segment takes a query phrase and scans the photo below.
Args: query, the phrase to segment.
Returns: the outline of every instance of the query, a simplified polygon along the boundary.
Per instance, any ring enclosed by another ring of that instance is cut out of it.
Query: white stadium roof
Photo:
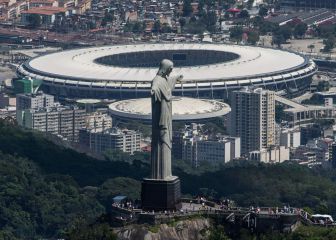
[[[123,53],[174,50],[206,50],[228,52],[238,54],[239,58],[228,62],[206,65],[186,67],[175,67],[173,74],[184,74],[184,81],[194,81],[225,79],[238,79],[256,76],[271,75],[292,70],[306,63],[305,58],[297,54],[280,50],[265,48],[233,45],[215,44],[137,44],[135,45],[121,45],[78,49],[65,51],[49,54],[35,58],[25,64],[28,68],[28,72],[33,72],[41,76],[57,77],[63,79],[74,79],[82,81],[88,80],[89,81],[151,81],[157,72],[157,68],[108,66],[94,62],[98,58]]]
[[[172,108],[173,120],[196,120],[207,119],[215,117],[223,116],[229,113],[231,110],[230,106],[222,102],[206,99],[198,99],[183,97],[174,97],[172,103]],[[147,120],[151,120],[151,98],[141,98],[139,99],[134,99],[118,101],[113,103],[109,105],[109,111],[112,116],[130,119]]]
[[[97,104],[101,102],[101,100],[99,99],[80,99],[76,100],[77,103],[82,104]]]

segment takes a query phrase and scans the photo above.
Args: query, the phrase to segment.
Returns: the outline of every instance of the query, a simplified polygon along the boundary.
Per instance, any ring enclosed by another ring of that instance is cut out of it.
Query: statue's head
[[[163,76],[161,77],[169,76],[169,75],[171,72],[173,68],[173,62],[167,59],[163,59],[160,64],[160,66],[159,70],[157,74],[158,75]]]

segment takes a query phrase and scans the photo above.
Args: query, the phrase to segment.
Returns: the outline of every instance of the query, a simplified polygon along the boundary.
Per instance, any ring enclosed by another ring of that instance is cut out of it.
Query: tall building
[[[85,127],[86,112],[84,109],[80,109],[73,107],[75,108],[64,108],[59,111],[59,134],[65,138],[69,141],[79,142],[78,141],[79,130]]]
[[[94,112],[86,117],[85,126],[86,128],[91,129],[107,129],[112,128],[112,117],[107,114],[104,114],[100,112]]]
[[[16,104],[17,110],[32,109],[42,108],[47,107],[53,107],[55,104],[54,100],[54,96],[40,92],[34,94],[33,93],[19,94],[16,95]]]
[[[209,137],[207,134],[203,133],[202,124],[193,123],[189,125],[185,125],[185,129],[182,131],[175,132],[173,136],[173,146],[172,150],[173,156],[177,159],[181,159],[187,163],[194,167],[200,166],[202,162],[206,162],[214,165],[223,164],[228,162],[234,159],[240,158],[240,138],[236,137],[218,135]]]
[[[89,147],[93,151],[97,153],[103,153],[109,150],[119,150],[127,153],[132,154],[137,151],[141,151],[140,144],[141,138],[141,134],[138,132],[130,130],[122,130],[115,128],[108,129],[99,131],[91,129],[81,129],[79,132],[79,142],[82,146]]]
[[[17,110],[17,121],[19,125],[26,128],[40,131],[62,136],[64,138],[69,141],[77,142],[79,129],[82,129],[85,125],[85,120],[86,114],[85,110],[79,109],[75,107],[51,107],[47,108]]]
[[[255,89],[245,88],[239,91],[233,91],[231,97],[231,116],[230,130],[232,136],[240,137],[241,141],[241,153],[246,154],[252,151],[259,150],[275,145],[275,107],[274,92],[259,88]]]

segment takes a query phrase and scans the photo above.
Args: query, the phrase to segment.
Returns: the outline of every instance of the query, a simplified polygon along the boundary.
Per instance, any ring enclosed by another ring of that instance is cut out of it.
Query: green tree
[[[163,24],[161,29],[162,33],[171,33],[172,32],[172,28],[166,23],[164,24]]]
[[[192,11],[191,0],[184,0],[183,3],[183,16],[187,17],[191,15]]]
[[[315,47],[315,45],[314,44],[310,44],[309,46],[308,44],[308,49],[310,49],[311,54],[312,52]]]
[[[278,29],[278,30],[276,34],[278,35],[282,35],[284,40],[284,42],[285,42],[291,38],[292,34],[292,30],[290,26],[286,25],[282,26]]]
[[[292,240],[327,240],[336,239],[336,229],[334,228],[315,227],[301,226],[294,232],[287,237],[287,239]]]
[[[235,41],[238,42],[242,40],[243,30],[244,29],[240,26],[236,26],[231,28],[230,29],[230,38]]]
[[[329,36],[334,35],[336,31],[336,27],[335,25],[325,24],[320,24],[317,28],[316,30],[319,37],[324,38],[328,38]]]
[[[104,19],[108,22],[112,22],[114,19],[113,13],[111,11],[107,10],[105,10],[104,17]]]
[[[112,228],[106,223],[100,224],[96,224],[88,225],[84,223],[80,223],[82,224],[78,224],[71,229],[67,234],[67,239],[76,240],[85,240],[83,239],[92,240],[117,240],[117,235],[114,233]]]
[[[206,26],[207,30],[211,31],[209,32],[214,32],[215,30],[215,26],[217,22],[217,16],[215,12],[213,11],[209,11],[203,15],[201,19],[201,22]]]
[[[335,37],[332,35],[331,34],[328,38],[323,41],[324,47],[323,51],[324,50],[326,52],[331,52],[332,50],[335,46]]]
[[[206,25],[204,23],[197,21],[194,22],[190,21],[189,23],[184,26],[183,31],[187,33],[196,34],[203,34],[206,29]]]
[[[107,25],[107,21],[103,18],[101,22],[101,26],[104,27]]]
[[[179,18],[179,22],[182,28],[186,25],[186,18]]]
[[[136,22],[133,24],[132,31],[134,33],[140,33],[144,31],[144,24],[140,22]]]
[[[98,198],[105,206],[109,206],[112,202],[112,198],[118,195],[124,195],[134,200],[140,199],[140,194],[141,184],[140,182],[130,178],[121,177],[117,177],[117,178],[110,179],[104,182],[101,186],[98,191]]]
[[[257,17],[254,19],[259,19],[261,20],[254,24],[258,24],[257,27],[259,28],[260,34],[264,35],[268,33],[270,33],[274,34],[278,31],[279,27],[279,26],[273,23],[266,21],[262,18],[261,17]]]
[[[268,15],[268,8],[266,6],[262,5],[261,5],[259,9],[259,14],[258,12],[259,16],[264,17]]]
[[[245,9],[243,10],[239,13],[239,17],[242,18],[249,18],[250,17],[249,12]]]
[[[127,22],[125,26],[124,27],[124,31],[126,32],[141,33],[143,32],[145,27],[143,23],[138,21],[139,22]]]
[[[152,31],[156,33],[162,32],[161,31],[161,24],[159,20],[156,20],[154,23]]]
[[[292,34],[292,30],[290,26],[286,25],[284,25],[277,29],[273,34],[273,44],[275,44],[279,47],[282,45],[280,44],[286,43],[287,40],[291,38]]]
[[[285,39],[283,35],[273,35],[272,40],[272,44],[276,44],[280,49],[281,45],[282,44],[285,42]]]
[[[226,235],[224,227],[221,226],[217,226],[215,227],[210,230],[210,234],[208,238],[208,240],[228,240],[232,239],[230,238]]]
[[[203,0],[199,0],[198,5],[198,9],[199,11],[203,11],[205,5],[205,1]]]
[[[330,87],[330,83],[327,81],[320,81],[319,83],[318,81],[317,90],[318,91],[328,91]]]
[[[249,31],[248,34],[248,42],[253,45],[254,45],[259,41],[260,37],[259,33],[256,31]]]
[[[61,238],[65,230],[79,217],[89,221],[99,216],[103,213],[104,209],[100,203],[90,196],[83,193],[77,184],[71,177],[57,174],[47,175],[43,175],[35,164],[25,159],[15,156],[5,155],[0,152],[0,213],[0,235],[1,239],[6,239],[6,236],[12,236],[8,239],[13,239],[17,238],[22,239]]]
[[[252,9],[253,5],[253,4],[255,0],[248,0],[247,4],[247,8],[250,9]]]
[[[107,25],[107,23],[109,23],[113,22],[114,17],[112,13],[108,10],[105,10],[104,16],[101,22],[101,26],[103,26],[103,27]]]
[[[303,23],[300,23],[298,24],[294,27],[293,34],[295,38],[300,38],[304,37],[305,34],[308,28],[307,24]]]

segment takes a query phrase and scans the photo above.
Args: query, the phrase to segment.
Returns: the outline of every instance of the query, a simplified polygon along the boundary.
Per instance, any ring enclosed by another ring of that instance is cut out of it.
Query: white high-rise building
[[[257,161],[267,163],[280,163],[290,159],[290,153],[289,149],[284,146],[276,146],[265,149],[258,150],[249,152],[249,160],[253,161]]]
[[[40,131],[62,136],[65,140],[77,142],[78,140],[78,134],[79,130],[85,126],[85,120],[86,114],[85,110],[79,109],[75,107],[49,107],[51,108],[29,109],[21,110],[17,111],[17,121],[19,125],[26,128]]]
[[[86,117],[85,126],[88,129],[93,129],[93,130],[97,129],[97,131],[100,129],[108,129],[112,128],[112,117],[107,114],[104,114],[100,112],[94,112]]]
[[[85,147],[89,147],[93,151],[97,153],[103,153],[109,150],[118,150],[132,154],[137,151],[141,151],[140,144],[141,139],[141,135],[139,132],[131,130],[123,130],[116,128],[107,129],[99,131],[91,129],[81,129],[79,132],[79,143]]]
[[[189,162],[194,167],[200,166],[202,162],[207,162],[213,165],[228,163],[234,159],[240,157],[240,139],[233,137],[222,137],[216,140],[207,140],[206,137],[199,136],[186,139],[184,139],[182,149],[182,158],[185,162]]]
[[[34,109],[42,108],[47,107],[53,107],[55,104],[53,95],[45,94],[41,92],[39,92],[35,94],[31,93],[27,94],[17,94],[16,99],[16,104],[17,110]]]
[[[296,148],[300,146],[301,144],[301,134],[300,129],[296,128],[298,129],[281,129],[280,138],[280,144],[281,146],[285,146],[287,148]]]
[[[241,153],[246,154],[252,151],[259,150],[275,145],[275,107],[274,92],[259,88],[255,89],[245,88],[239,91],[233,91],[231,98],[231,121],[230,128],[232,136],[240,137],[241,141]]]

